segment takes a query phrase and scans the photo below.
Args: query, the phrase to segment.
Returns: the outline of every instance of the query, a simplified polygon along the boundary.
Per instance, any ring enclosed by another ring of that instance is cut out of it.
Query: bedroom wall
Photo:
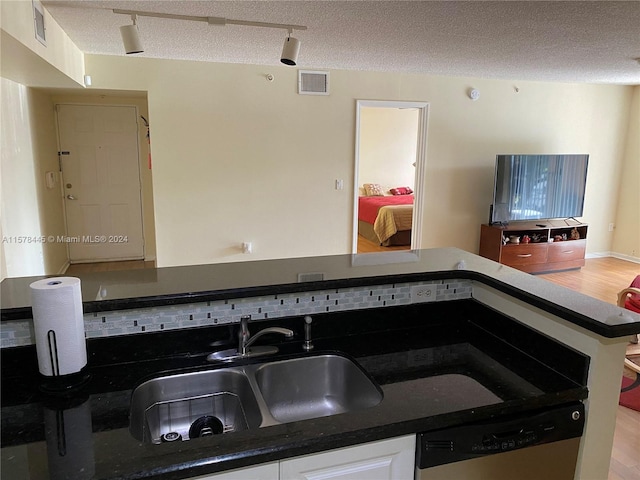
[[[618,190],[633,91],[632,87],[511,81],[333,70],[330,96],[301,96],[296,94],[297,70],[285,67],[221,64],[88,55],[86,59],[87,73],[92,74],[95,88],[147,90],[152,131],[153,176],[158,266],[348,253],[351,248],[355,115],[356,99],[429,101],[430,105],[426,174],[421,186],[425,189],[423,247],[456,246],[472,252],[478,251],[479,224],[487,221],[492,188],[495,154],[515,152],[588,152],[591,156],[584,221],[590,222],[588,253],[611,251],[613,241],[607,225],[615,220]],[[254,254],[242,255],[240,245],[247,240],[253,242]],[[471,86],[480,90],[481,98],[474,102],[465,94]],[[345,190],[334,190],[335,179],[344,179]],[[266,81],[267,72],[276,76],[273,82]]]
[[[360,188],[365,183],[378,183],[386,189],[390,188],[407,186],[414,189],[415,183],[415,169],[417,142],[418,120],[418,109],[410,109],[363,107],[360,114],[359,183]]]

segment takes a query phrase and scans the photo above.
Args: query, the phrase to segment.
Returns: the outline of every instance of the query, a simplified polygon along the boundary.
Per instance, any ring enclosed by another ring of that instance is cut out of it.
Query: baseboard
[[[616,258],[627,261],[640,264],[640,258],[615,252],[607,251],[609,252],[597,252],[586,254],[585,257],[586,259],[595,258],[600,258],[611,257]]]
[[[59,270],[58,269],[57,275],[61,275],[65,274],[67,270],[70,266],[70,262],[67,260]]]
[[[136,257],[124,257],[120,258],[107,258],[89,259],[74,261],[74,265],[86,264],[101,263],[117,262],[132,261],[144,261],[144,258]]]
[[[595,252],[586,254],[585,257],[586,259],[595,258],[603,258],[610,257],[612,256],[612,252],[608,251],[606,252]]]
[[[612,257],[631,262],[640,264],[640,257],[636,257],[629,255],[622,254],[613,252],[611,255]]]

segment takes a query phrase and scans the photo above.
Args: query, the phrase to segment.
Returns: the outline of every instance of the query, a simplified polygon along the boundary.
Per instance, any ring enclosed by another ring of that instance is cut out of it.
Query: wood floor
[[[541,275],[537,276],[544,279],[609,303],[617,304],[617,293],[628,286],[635,277],[640,274],[640,264],[629,262],[611,257],[587,259],[584,267],[579,270],[575,270]]]
[[[587,259],[584,267],[579,270],[540,275],[537,277],[616,305],[617,292],[627,287],[636,275],[640,275],[640,264],[607,257],[608,258]],[[640,413],[619,405],[617,415],[613,449],[608,480],[640,480]],[[74,264],[65,273],[71,275],[79,273],[146,268],[152,268],[155,262],[134,261],[132,262],[113,262],[89,264]],[[405,250],[410,247],[382,247],[359,236],[358,253],[364,253],[395,250]],[[625,375],[630,377],[634,376],[631,371],[625,370]]]
[[[410,246],[393,246],[385,247],[371,241],[360,235],[358,235],[357,253],[362,253],[385,252],[403,250],[410,250]]]
[[[617,292],[627,287],[635,277],[640,274],[640,265],[613,258],[608,258],[587,259],[585,267],[578,271],[571,271],[540,275],[544,279],[609,303],[616,304],[617,300]],[[619,405],[617,414],[612,455],[608,480],[640,480],[640,412]],[[625,376],[635,378],[635,374],[625,368]],[[630,346],[628,352],[638,348]]]

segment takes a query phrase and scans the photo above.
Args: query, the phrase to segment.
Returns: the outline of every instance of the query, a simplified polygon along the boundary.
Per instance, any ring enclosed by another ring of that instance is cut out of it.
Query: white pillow
[[[384,196],[384,191],[381,185],[380,184],[370,183],[366,183],[363,185],[365,192],[366,196]]]

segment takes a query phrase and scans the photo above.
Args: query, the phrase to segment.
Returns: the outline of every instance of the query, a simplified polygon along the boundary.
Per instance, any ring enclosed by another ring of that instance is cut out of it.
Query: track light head
[[[291,66],[295,66],[297,63],[297,58],[299,53],[300,47],[300,41],[297,39],[289,35],[285,40],[281,56],[281,63]]]
[[[133,24],[129,25],[121,26],[120,31],[126,54],[135,54],[144,52],[142,44],[139,37],[138,30],[136,22],[136,15],[131,15],[132,20]]]

